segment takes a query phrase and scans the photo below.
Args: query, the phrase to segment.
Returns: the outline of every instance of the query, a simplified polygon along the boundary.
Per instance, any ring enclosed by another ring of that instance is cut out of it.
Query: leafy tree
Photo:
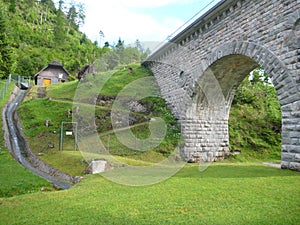
[[[59,0],[59,5],[58,9],[61,11],[63,11],[64,3],[64,1],[63,0]]]
[[[270,152],[274,153],[274,149],[278,149],[280,153],[281,137],[281,114],[280,107],[274,87],[268,82],[267,75],[263,69],[264,68],[257,68],[249,75],[244,79],[238,88],[234,97],[230,113],[231,115],[232,121],[229,120],[230,148],[233,149],[243,149],[244,153],[249,155],[258,154],[262,157]]]
[[[86,35],[87,34],[83,34],[81,39],[80,40],[80,44],[82,45],[83,44],[87,44],[88,43],[88,39]]]
[[[269,84],[269,79],[267,74],[262,67],[259,67],[253,71],[252,72],[250,77],[250,81],[252,85],[261,84]]]
[[[81,3],[77,4],[77,5],[73,2],[71,2],[71,6],[67,14],[67,18],[70,26],[77,30],[79,29],[80,25],[84,24],[85,16],[85,12],[84,5]]]
[[[128,47],[124,49],[124,52],[122,62],[124,64],[129,64],[131,63],[140,61],[140,56],[139,52],[136,48]]]
[[[119,61],[120,63],[120,58],[118,54],[114,51],[108,51],[110,52],[106,52],[103,57],[105,64],[105,68],[102,69],[107,70],[111,70],[115,68],[117,65],[118,67]]]

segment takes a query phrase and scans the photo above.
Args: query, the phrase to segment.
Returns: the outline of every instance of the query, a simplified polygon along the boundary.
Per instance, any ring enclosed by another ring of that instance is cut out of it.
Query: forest
[[[133,62],[140,61],[146,54],[142,49],[139,41],[137,40],[134,47],[126,46],[120,37],[116,45],[112,46],[107,41],[103,46],[99,46],[97,42],[92,42],[85,34],[80,31],[80,26],[85,22],[85,9],[83,3],[66,3],[61,0],[56,4],[51,0],[0,0],[0,79],[5,79],[10,74],[16,74],[24,76],[32,76],[49,63],[54,60],[59,61],[75,78],[78,71],[86,65],[92,63],[98,58],[105,53],[104,69],[111,69],[120,64],[127,64]]]

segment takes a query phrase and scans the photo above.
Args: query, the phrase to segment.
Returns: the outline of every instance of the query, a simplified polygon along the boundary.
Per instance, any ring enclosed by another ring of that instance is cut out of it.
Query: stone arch
[[[291,75],[284,63],[272,52],[265,47],[253,42],[249,42],[234,40],[216,48],[206,59],[199,68],[200,73],[195,73],[196,77],[190,82],[189,89],[192,89],[192,103],[187,111],[187,119],[183,124],[183,133],[189,133],[191,129],[196,130],[201,134],[185,135],[187,143],[184,153],[187,159],[198,157],[207,160],[216,160],[216,157],[224,157],[228,152],[228,117],[232,99],[236,89],[247,74],[259,65],[263,66],[275,87],[281,108],[282,116],[282,168],[299,169],[299,165],[297,161],[300,156],[299,128],[300,126],[292,123],[300,120],[300,98],[299,87]],[[200,83],[211,81],[205,77],[215,76],[220,89],[225,98],[220,102],[214,100],[211,105],[205,105],[204,100],[207,96],[206,89],[202,92],[203,87]],[[241,63],[236,67],[243,68],[239,71],[233,71],[234,78],[230,79],[231,74],[228,72],[222,75],[221,71],[227,64],[234,63]],[[221,108],[214,104],[224,104]],[[222,80],[222,76],[226,77],[227,74],[227,78]],[[223,113],[226,116],[220,117]],[[203,139],[199,143],[199,138]]]

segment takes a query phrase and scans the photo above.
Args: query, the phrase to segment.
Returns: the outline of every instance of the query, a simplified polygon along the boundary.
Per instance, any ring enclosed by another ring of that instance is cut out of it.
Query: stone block
[[[290,162],[289,167],[289,169],[297,171],[300,171],[300,163],[296,162]]]
[[[284,169],[289,169],[289,166],[290,162],[284,161],[282,159],[281,164],[281,168]]]
[[[86,170],[85,173],[90,174],[94,174],[101,173],[108,170],[109,170],[114,168],[105,160],[93,160],[89,165]]]
[[[294,158],[295,162],[300,162],[300,154],[295,154]]]
[[[287,153],[283,152],[281,155],[281,160],[285,161],[289,161],[290,162],[295,159],[295,154]]]

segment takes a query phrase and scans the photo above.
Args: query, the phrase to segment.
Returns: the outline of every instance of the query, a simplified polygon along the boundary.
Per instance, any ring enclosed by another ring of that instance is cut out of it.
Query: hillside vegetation
[[[112,155],[119,157],[121,161],[136,165],[141,165],[160,161],[170,154],[177,145],[180,138],[180,130],[177,122],[166,105],[162,98],[153,97],[143,98],[138,104],[144,108],[143,112],[134,112],[130,113],[130,130],[140,139],[148,138],[149,134],[149,122],[152,117],[161,117],[166,121],[167,129],[165,138],[159,146],[149,151],[135,151],[121,144],[112,130],[111,117],[111,111],[112,103],[120,91],[128,84],[135,80],[152,76],[150,71],[136,64],[128,66],[133,70],[130,73],[127,68],[115,71],[100,73],[95,76],[89,75],[85,83],[80,83],[76,81],[51,86],[46,88],[46,96],[43,98],[37,98],[37,93],[41,88],[34,87],[29,91],[25,100],[19,107],[18,111],[23,127],[26,136],[32,151],[43,160],[57,168],[72,175],[77,175],[82,174],[87,164],[83,163],[83,159],[79,151],[75,151],[74,146],[74,139],[64,139],[64,147],[72,149],[67,151],[59,151],[60,131],[62,122],[72,122],[72,115],[68,115],[68,111],[74,110],[73,101],[78,85],[82,85],[87,91],[80,93],[80,102],[93,106],[94,99],[96,104],[95,111],[95,123],[102,142]],[[101,90],[98,89],[106,75],[110,76]],[[47,127],[44,125],[46,120],[50,121],[51,126]],[[53,148],[48,147],[49,143],[54,144]],[[98,96],[94,97],[94,93],[98,93]]]
[[[86,65],[91,64],[100,56],[105,54],[101,67],[102,70],[112,69],[121,64],[128,64],[134,62],[141,61],[147,54],[147,49],[143,49],[141,44],[137,39],[134,47],[128,46],[120,38],[114,46],[107,42],[102,46],[98,46],[97,42],[92,43],[85,34],[80,31],[80,26],[84,23],[85,17],[85,12],[84,3],[76,3],[73,1],[59,1],[59,5],[55,5],[53,0],[43,0],[39,1],[27,0],[22,1],[12,0],[0,0],[0,40],[1,44],[0,53],[0,79],[7,78],[9,74],[18,74],[24,76],[33,76],[40,70],[54,60],[58,61],[75,77],[80,70]]]
[[[46,97],[37,99],[37,93],[41,88],[33,87],[28,93],[25,101],[20,106],[18,110],[28,141],[33,152],[46,162],[72,175],[82,174],[86,166],[80,152],[74,150],[74,139],[64,139],[64,145],[70,151],[59,151],[60,131],[62,122],[72,122],[72,115],[68,115],[68,111],[74,110],[73,102],[75,93],[80,84],[84,89],[76,100],[92,106],[96,103],[95,114],[95,122],[101,141],[111,154],[117,157],[121,157],[121,161],[137,165],[160,161],[171,153],[180,141],[180,128],[163,99],[150,97],[138,101],[146,110],[142,112],[132,112],[130,116],[131,120],[131,130],[140,140],[149,137],[149,122],[151,117],[161,117],[167,122],[167,131],[165,140],[156,148],[150,151],[143,152],[133,150],[120,143],[112,130],[111,117],[112,104],[120,91],[127,85],[141,78],[152,76],[151,72],[135,63],[120,70],[101,73],[93,76],[89,74],[84,84],[77,81],[46,87]],[[251,76],[246,78],[238,90],[232,105],[229,122],[230,146],[231,150],[240,151],[241,155],[230,156],[227,160],[248,161],[280,161],[281,141],[281,117],[279,105],[274,88],[269,83],[262,80],[261,70],[257,70]],[[46,119],[50,121],[51,127],[44,126]],[[47,147],[50,143],[55,146],[52,148]],[[99,90],[104,81],[104,86]],[[132,69],[131,73],[128,68]]]
[[[64,65],[67,70],[74,74],[83,66],[94,61],[95,57],[99,56],[101,50],[93,43],[78,29],[81,22],[84,22],[84,17],[79,21],[79,15],[72,17],[68,16],[68,12],[63,12],[64,4],[57,9],[51,0],[36,1],[28,0],[23,1],[9,0],[0,0],[0,19],[1,26],[6,35],[0,38],[4,41],[9,48],[9,52],[1,52],[3,60],[5,54],[6,61],[10,61],[10,67],[8,64],[7,73],[2,75],[7,77],[9,73],[16,73],[25,76],[32,76],[53,60],[57,60]],[[73,6],[76,13],[79,12],[80,8]],[[72,7],[68,5],[70,12]],[[84,11],[81,15],[84,16]]]
[[[262,68],[255,69],[251,75],[247,76],[238,89],[233,101],[231,108],[229,120],[230,150],[242,151],[240,155],[232,157],[242,161],[253,160],[262,160],[279,161],[281,152],[281,114],[280,107],[276,92],[274,88],[269,81],[267,75]]]

